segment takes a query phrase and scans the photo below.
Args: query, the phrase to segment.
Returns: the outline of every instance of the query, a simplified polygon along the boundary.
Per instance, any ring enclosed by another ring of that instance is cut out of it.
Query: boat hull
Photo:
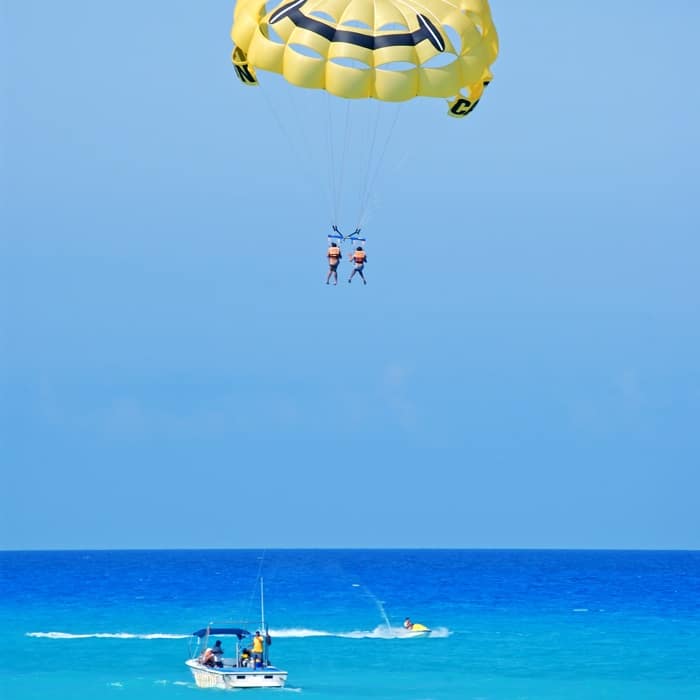
[[[185,662],[192,672],[196,685],[202,688],[217,688],[221,689],[277,687],[284,687],[288,673],[273,666],[269,666],[261,668],[235,667],[213,668],[201,664],[195,660],[189,660]]]
[[[403,628],[400,636],[411,638],[416,637],[428,637],[431,633],[431,629],[424,625],[419,623],[415,623],[409,628]]]

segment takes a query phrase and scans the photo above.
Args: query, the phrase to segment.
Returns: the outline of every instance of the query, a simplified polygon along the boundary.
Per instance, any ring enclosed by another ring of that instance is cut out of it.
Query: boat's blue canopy
[[[251,636],[249,631],[239,628],[208,627],[193,632],[193,636],[201,638],[208,636],[236,636],[239,640],[247,636]]]

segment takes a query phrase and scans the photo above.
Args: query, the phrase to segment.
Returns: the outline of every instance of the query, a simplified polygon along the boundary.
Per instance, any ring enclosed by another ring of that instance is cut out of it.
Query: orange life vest
[[[328,254],[327,252],[328,257],[333,258],[340,258],[341,254],[341,251],[339,247],[335,246],[331,246],[328,250]]]
[[[366,258],[366,254],[365,251],[355,251],[353,254],[353,261],[359,264],[364,262]]]

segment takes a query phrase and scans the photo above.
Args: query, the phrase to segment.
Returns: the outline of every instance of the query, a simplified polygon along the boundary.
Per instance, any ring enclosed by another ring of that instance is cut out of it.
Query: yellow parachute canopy
[[[278,73],[295,86],[325,90],[342,98],[373,98],[384,101],[401,102],[420,96],[448,99],[450,116],[463,117],[473,109],[491,78],[490,67],[498,54],[498,39],[487,0],[294,0],[272,4],[263,0],[237,0],[231,35],[235,46],[232,58],[239,77],[247,84],[257,85],[256,69]]]

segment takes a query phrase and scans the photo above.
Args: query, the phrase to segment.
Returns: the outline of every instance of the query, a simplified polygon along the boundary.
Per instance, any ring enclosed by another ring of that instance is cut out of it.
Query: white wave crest
[[[390,628],[385,625],[381,625],[371,630],[331,631],[308,628],[293,628],[270,630],[271,636],[281,638],[300,638],[329,637],[353,639],[413,639],[417,636],[405,631],[402,627]],[[161,639],[165,640],[188,639],[192,635],[186,634],[162,633],[99,632],[95,633],[73,633],[57,631],[46,631],[26,632],[27,637],[62,640],[83,639],[153,640]],[[449,629],[444,627],[438,627],[431,631],[422,638],[447,638],[451,633]]]
[[[83,633],[79,634],[64,632],[52,631],[50,632],[28,632],[25,636],[37,638],[64,639],[87,639],[91,638],[104,639],[139,639],[143,640],[162,639],[187,639],[191,635],[183,634],[153,633],[141,634],[121,632],[115,633]]]

